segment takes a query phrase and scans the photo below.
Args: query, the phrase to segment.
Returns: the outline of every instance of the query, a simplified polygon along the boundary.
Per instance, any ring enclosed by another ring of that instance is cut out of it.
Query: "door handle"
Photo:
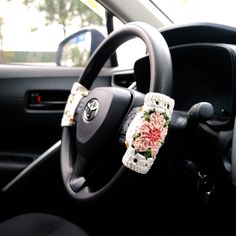
[[[28,109],[37,110],[64,110],[69,93],[69,91],[61,90],[63,91],[53,90],[43,90],[41,91],[31,91],[27,92],[26,97],[26,106]]]

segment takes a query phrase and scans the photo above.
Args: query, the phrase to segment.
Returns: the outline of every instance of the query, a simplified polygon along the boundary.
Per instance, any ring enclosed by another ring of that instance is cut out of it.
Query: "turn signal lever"
[[[173,112],[170,124],[170,126],[176,129],[183,129],[187,127],[187,126],[196,125],[200,123],[203,123],[209,120],[213,117],[214,111],[213,105],[207,102],[201,102],[192,106],[187,113],[188,114],[179,111],[175,111]]]

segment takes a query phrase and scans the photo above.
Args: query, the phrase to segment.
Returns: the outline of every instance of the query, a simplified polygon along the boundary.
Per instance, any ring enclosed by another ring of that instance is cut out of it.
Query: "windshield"
[[[234,26],[236,26],[236,19],[235,14],[236,0],[223,0],[225,1],[219,0],[151,0],[154,4],[157,7],[174,23],[179,23],[200,22],[198,21],[205,22],[210,22],[224,24]]]

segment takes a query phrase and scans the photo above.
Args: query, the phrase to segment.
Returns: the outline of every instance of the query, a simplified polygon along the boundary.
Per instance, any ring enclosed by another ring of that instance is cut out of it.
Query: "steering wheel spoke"
[[[88,186],[90,182],[91,178],[93,178],[94,173],[98,167],[99,163],[95,160],[90,158],[90,159],[84,157],[79,154],[78,154],[76,159],[70,179],[70,185],[72,189],[76,192],[78,192],[82,189]]]

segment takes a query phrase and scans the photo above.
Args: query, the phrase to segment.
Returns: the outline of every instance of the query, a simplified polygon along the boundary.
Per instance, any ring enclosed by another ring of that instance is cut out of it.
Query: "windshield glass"
[[[157,7],[174,23],[179,23],[200,22],[198,21],[205,22],[210,22],[224,24],[234,26],[236,26],[236,19],[235,14],[236,0],[223,0],[225,1],[219,0],[151,0],[154,4]]]

